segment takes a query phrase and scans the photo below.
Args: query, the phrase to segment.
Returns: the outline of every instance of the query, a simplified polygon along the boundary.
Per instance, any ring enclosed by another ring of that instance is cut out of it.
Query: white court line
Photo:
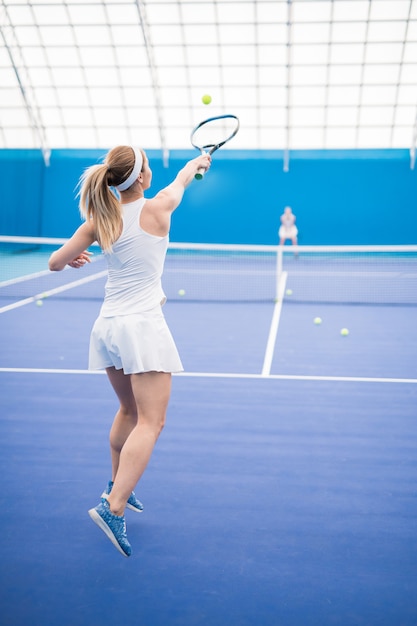
[[[63,285],[40,293],[36,295],[20,300],[0,308],[0,314],[26,305],[53,295],[58,294],[93,281],[107,275],[107,269],[97,273]]]
[[[277,374],[271,374],[267,375],[259,374],[231,373],[197,372],[181,372],[173,375],[177,377],[202,378],[246,379],[263,380],[278,380],[340,382],[371,383],[417,384],[417,379],[409,378],[399,378],[335,376],[305,375]],[[0,373],[22,373],[45,374],[96,375],[105,375],[105,370],[95,371],[81,369],[63,369],[41,368],[0,368]]]
[[[262,376],[269,376],[270,374],[278,329],[285,289],[288,273],[283,271],[279,285],[277,299],[274,309],[267,343],[262,370]]]

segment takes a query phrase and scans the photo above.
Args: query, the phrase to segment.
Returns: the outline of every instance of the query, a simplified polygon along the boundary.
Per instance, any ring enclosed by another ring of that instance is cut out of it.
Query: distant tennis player
[[[161,309],[166,299],[161,284],[161,280],[168,243],[171,215],[181,202],[184,191],[200,168],[209,169],[212,157],[204,154],[188,162],[179,172],[173,182],[150,199],[145,199],[144,193],[151,185],[152,173],[145,151],[127,146],[120,146],[110,150],[102,164],[89,167],[80,179],[80,211],[85,221],[67,242],[50,256],[49,269],[60,272],[67,264],[78,269],[90,260],[89,246],[97,241],[105,254],[108,266],[108,275],[102,307],[91,332],[89,356],[89,368],[93,370],[105,369],[120,403],[110,433],[112,475],[98,505],[89,511],[90,516],[123,555],[130,556],[131,547],[126,534],[125,507],[141,512],[143,507],[133,490],[144,472],[164,423],[171,390],[171,373],[182,371],[182,363]],[[119,191],[120,201],[113,192],[111,186]]]
[[[280,217],[281,224],[278,233],[280,241],[280,245],[284,245],[287,239],[291,240],[293,245],[297,245],[298,241],[297,237],[298,235],[298,230],[296,224],[296,217],[293,213],[291,207],[286,206],[283,213]]]

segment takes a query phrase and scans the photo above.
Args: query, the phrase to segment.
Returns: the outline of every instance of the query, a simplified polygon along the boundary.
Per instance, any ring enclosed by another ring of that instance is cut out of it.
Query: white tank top
[[[105,253],[108,267],[108,277],[105,288],[105,296],[100,313],[104,317],[110,317],[148,311],[165,302],[166,298],[162,288],[161,281],[165,258],[168,246],[168,236],[162,237],[152,235],[142,230],[139,225],[140,216],[146,199],[142,198],[131,203],[122,205],[123,211],[123,229],[120,238],[113,244],[111,252]]]

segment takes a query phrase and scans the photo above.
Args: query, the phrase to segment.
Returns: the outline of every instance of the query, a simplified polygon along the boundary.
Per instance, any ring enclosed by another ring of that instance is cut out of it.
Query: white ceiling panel
[[[222,113],[234,113],[241,118],[241,130],[231,147],[244,149],[411,148],[416,135],[417,103],[417,0],[0,0],[0,148],[105,148],[116,143],[133,142],[148,148],[167,150],[189,148],[190,129],[201,119]],[[200,101],[205,92],[213,97],[208,107]]]

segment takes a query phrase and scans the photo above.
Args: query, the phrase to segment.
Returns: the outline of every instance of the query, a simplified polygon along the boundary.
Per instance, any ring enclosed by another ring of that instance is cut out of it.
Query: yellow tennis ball
[[[185,291],[184,289],[180,289],[178,292],[179,296],[184,296],[186,292]]]
[[[322,319],[319,317],[315,317],[314,320],[314,324],[319,325],[322,323]]]
[[[346,336],[349,335],[349,330],[346,328],[342,328],[341,331],[340,330],[342,336]]]
[[[291,294],[292,296],[293,292],[291,289],[287,289],[286,291],[286,295],[290,296]]]
[[[212,100],[211,96],[207,94],[206,94],[202,96],[202,102],[206,105],[210,104]]]
[[[43,301],[40,299],[39,298],[36,302],[36,305],[39,307],[43,306]]]

